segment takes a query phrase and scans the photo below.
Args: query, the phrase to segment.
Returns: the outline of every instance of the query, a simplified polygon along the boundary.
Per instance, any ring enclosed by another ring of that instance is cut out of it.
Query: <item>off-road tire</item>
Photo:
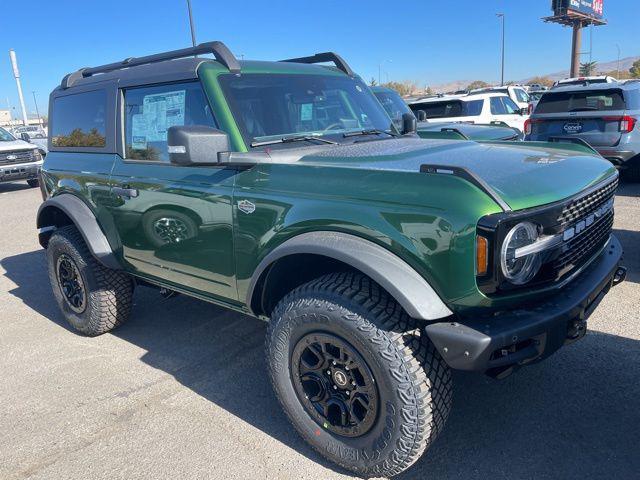
[[[131,310],[134,285],[130,277],[122,272],[106,268],[96,260],[90,252],[78,230],[73,226],[66,226],[55,231],[49,241],[46,252],[49,276],[54,296],[61,310],[69,324],[78,331],[89,336],[96,336],[107,332],[126,321]],[[65,255],[75,263],[84,284],[86,292],[86,300],[84,309],[81,313],[74,311],[67,301],[58,281],[57,265],[60,255]]]
[[[381,287],[364,275],[347,272],[325,275],[294,290],[278,303],[271,316],[266,339],[266,353],[271,380],[276,394],[290,421],[304,439],[322,455],[344,468],[365,477],[398,475],[415,463],[432,443],[443,428],[451,407],[451,378],[449,369],[424,333],[419,330],[417,323]],[[291,356],[297,341],[312,332],[319,332],[340,336],[352,345],[366,362],[374,376],[380,400],[376,422],[364,435],[355,438],[335,434],[314,420],[298,397],[293,382]]]
[[[29,187],[34,188],[39,186],[39,180],[37,179],[29,179],[28,178],[27,183],[29,186]]]

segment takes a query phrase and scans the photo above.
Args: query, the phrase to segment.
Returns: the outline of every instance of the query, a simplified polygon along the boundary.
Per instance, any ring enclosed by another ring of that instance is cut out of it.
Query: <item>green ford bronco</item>
[[[54,296],[68,322],[84,335],[102,335],[128,318],[135,286],[143,285],[195,297],[269,321],[266,343],[267,368],[278,399],[298,433],[324,456],[361,476],[393,476],[413,465],[443,429],[452,401],[451,368],[504,377],[522,366],[536,362],[585,335],[586,319],[610,288],[625,279],[621,245],[612,233],[613,200],[619,177],[612,165],[597,155],[558,145],[482,144],[468,141],[422,140],[415,135],[415,118],[407,114],[399,131],[367,86],[337,54],[327,53],[275,62],[238,61],[220,41],[81,70],[67,75],[50,95],[50,148],[40,175],[44,202],[36,215],[40,243],[45,249]]]

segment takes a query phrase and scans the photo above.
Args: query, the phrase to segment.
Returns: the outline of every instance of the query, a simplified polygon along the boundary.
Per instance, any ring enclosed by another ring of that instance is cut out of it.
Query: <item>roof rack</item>
[[[140,57],[131,57],[122,61],[95,67],[80,69],[65,76],[61,83],[61,88],[65,89],[71,87],[80,79],[88,77],[95,74],[104,73],[125,68],[180,58],[195,56],[201,54],[213,54],[216,60],[227,68],[233,73],[240,73],[240,65],[237,59],[224,43],[217,41],[213,41],[200,44],[196,46]]]
[[[337,68],[349,76],[353,77],[356,75],[343,58],[333,52],[325,52],[323,53],[319,53],[312,56],[295,58],[283,60],[280,61],[283,62],[300,63],[311,64],[329,62],[334,63]]]

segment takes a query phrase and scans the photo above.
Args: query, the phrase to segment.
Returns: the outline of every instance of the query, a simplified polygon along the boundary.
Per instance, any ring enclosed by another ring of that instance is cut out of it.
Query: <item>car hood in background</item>
[[[15,140],[13,141],[0,141],[0,153],[4,152],[13,151],[17,151],[32,150],[38,147],[37,145],[31,144],[22,140]]]
[[[427,132],[431,131],[438,132],[444,129],[455,129],[471,140],[478,141],[487,141],[513,139],[519,137],[520,133],[515,129],[508,127],[497,125],[484,125],[467,123],[445,122],[420,122],[418,125],[418,131],[423,131]]]

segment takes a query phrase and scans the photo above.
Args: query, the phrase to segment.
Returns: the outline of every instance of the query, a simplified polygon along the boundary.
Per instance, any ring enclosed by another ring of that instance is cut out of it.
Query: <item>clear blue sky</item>
[[[365,80],[378,76],[378,65],[384,61],[383,79],[410,80],[431,85],[459,79],[499,79],[500,31],[496,12],[506,13],[507,47],[507,79],[518,80],[535,74],[554,72],[568,67],[571,29],[543,23],[539,18],[549,15],[551,0],[431,0],[395,1],[325,0],[321,2],[305,0],[230,0],[192,0],[198,41],[223,40],[237,56],[253,59],[278,59],[332,50],[340,53]],[[18,105],[16,88],[10,66],[8,50],[13,47],[18,55],[28,112],[34,111],[31,91],[35,89],[41,111],[46,108],[48,94],[66,73],[79,68],[191,45],[185,0],[28,0],[4,9],[0,22],[0,107],[6,109],[7,97],[14,108]],[[605,0],[605,15],[610,25],[594,29],[593,58],[599,61],[612,61],[617,57],[616,42],[622,47],[622,57],[640,55],[638,28],[639,0]],[[582,50],[588,49],[589,40],[586,32]]]

